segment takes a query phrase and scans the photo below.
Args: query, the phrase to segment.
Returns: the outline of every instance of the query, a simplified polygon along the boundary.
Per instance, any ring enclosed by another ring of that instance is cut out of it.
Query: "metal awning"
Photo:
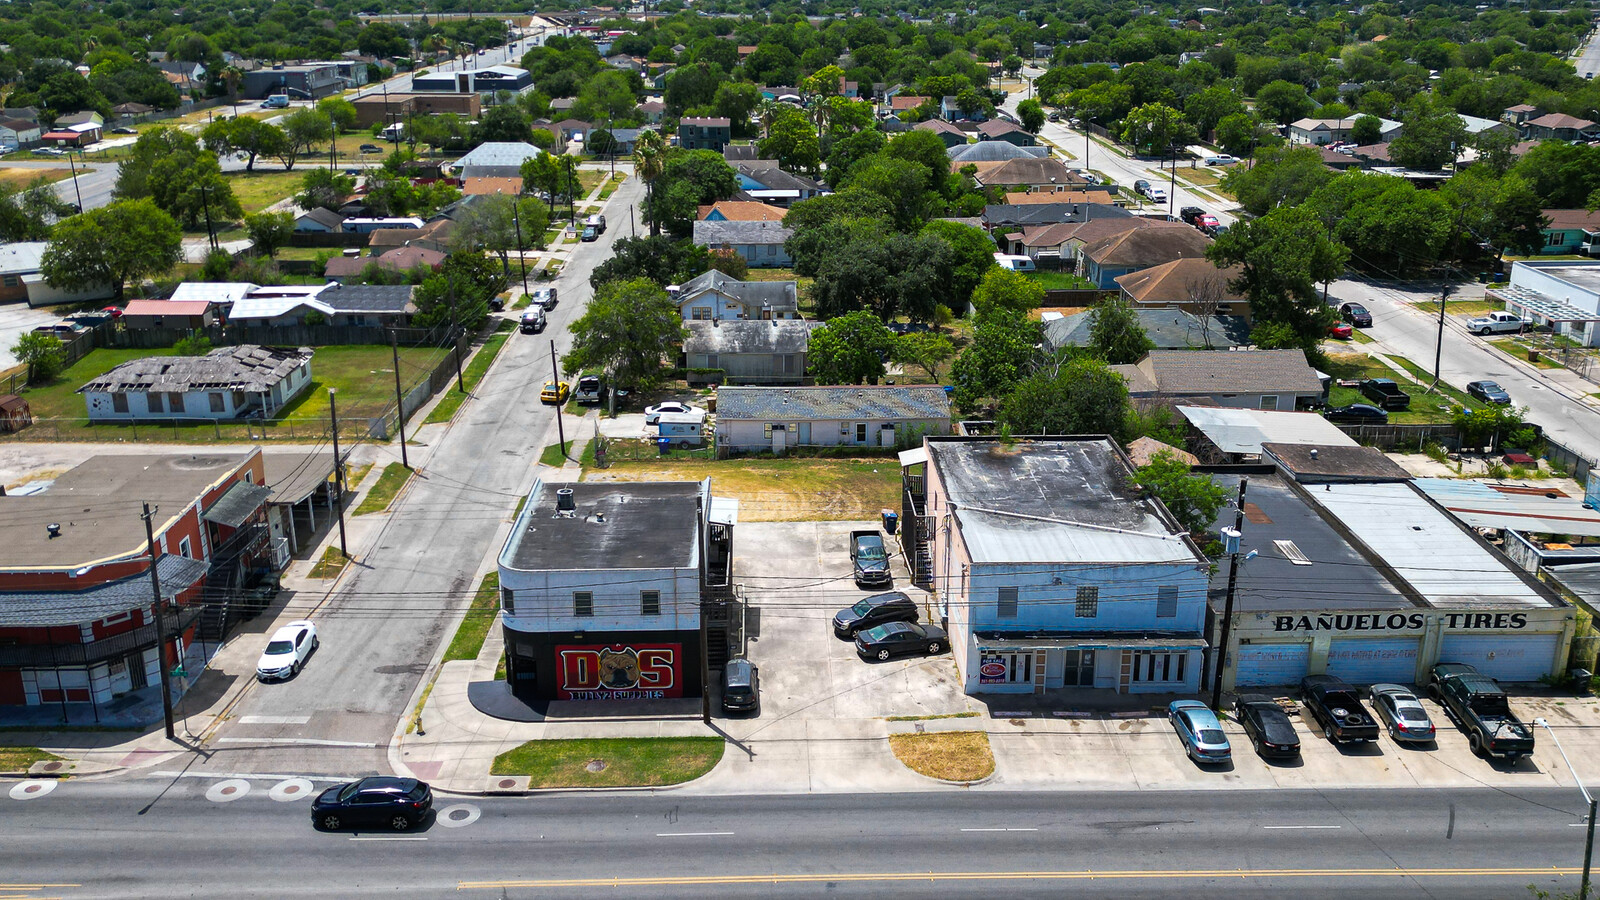
[[[1203,649],[1210,645],[1202,637],[1124,637],[1083,634],[1081,635],[1052,637],[1019,635],[1013,636],[991,635],[976,635],[976,642],[980,652],[995,650],[1041,650],[1064,649],[1097,650],[1180,650]]]
[[[708,522],[732,526],[738,523],[739,501],[735,498],[712,496],[711,501]]]
[[[1565,323],[1600,322],[1600,313],[1589,311],[1531,289],[1519,287],[1509,287],[1490,290],[1486,293],[1525,313],[1553,322]]]
[[[221,526],[235,528],[239,527],[261,508],[266,499],[272,492],[272,488],[240,481],[235,483],[210,507],[202,513],[205,520]]]
[[[901,467],[923,464],[928,461],[928,454],[925,446],[922,446],[898,452],[898,460]]]

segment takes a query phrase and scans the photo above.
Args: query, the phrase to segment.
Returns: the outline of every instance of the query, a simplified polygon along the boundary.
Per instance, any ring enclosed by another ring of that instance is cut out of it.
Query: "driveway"
[[[11,349],[21,335],[41,325],[46,325],[61,320],[60,312],[47,308],[32,308],[24,301],[0,304],[0,372],[17,364]]]

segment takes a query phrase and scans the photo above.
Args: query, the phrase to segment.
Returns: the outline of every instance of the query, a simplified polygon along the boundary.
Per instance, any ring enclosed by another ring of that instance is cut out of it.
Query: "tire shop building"
[[[732,530],[737,518],[737,501],[710,496],[710,482],[548,484],[541,479],[535,484],[498,560],[507,680],[513,694],[524,702],[665,700],[700,697],[707,668],[719,666],[727,654],[728,602],[732,596]]]
[[[1265,444],[1263,457],[1279,465],[1276,474],[1248,476],[1233,614],[1223,672],[1224,690],[1295,684],[1305,675],[1327,673],[1355,684],[1423,682],[1437,662],[1468,663],[1501,682],[1530,682],[1564,669],[1575,626],[1575,609],[1550,588],[1516,565],[1415,487],[1403,471],[1370,447],[1318,447]],[[1224,558],[1211,579],[1211,635],[1220,647],[1230,562]],[[1217,524],[1232,526],[1236,511],[1225,507]],[[1218,476],[1218,480],[1237,492],[1238,476]]]

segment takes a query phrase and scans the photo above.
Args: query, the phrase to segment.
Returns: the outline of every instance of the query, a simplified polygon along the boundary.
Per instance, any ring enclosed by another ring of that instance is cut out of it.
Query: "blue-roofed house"
[[[813,387],[727,386],[718,389],[716,435],[719,448],[737,452],[782,451],[793,446],[825,447],[836,446],[891,447],[919,441],[922,435],[948,435],[951,426],[950,399],[943,387],[936,385],[818,386]]]

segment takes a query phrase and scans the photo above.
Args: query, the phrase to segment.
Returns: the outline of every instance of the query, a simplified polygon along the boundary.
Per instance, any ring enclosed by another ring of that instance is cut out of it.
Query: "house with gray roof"
[[[740,191],[749,196],[736,199],[747,199],[770,203],[787,208],[796,202],[831,192],[827,185],[816,180],[792,174],[782,169],[775,160],[752,160],[732,162],[738,178]]]
[[[1156,349],[1202,350],[1209,349],[1227,349],[1249,345],[1250,324],[1246,317],[1231,315],[1200,316],[1175,308],[1132,309]],[[1088,310],[1068,315],[1043,313],[1043,344],[1046,351],[1052,352],[1071,347],[1089,347],[1095,310]]]
[[[755,282],[740,281],[717,270],[712,269],[680,285],[673,294],[685,320],[737,319],[798,319],[797,283],[793,281]]]
[[[829,447],[833,446],[894,447],[919,443],[923,435],[949,435],[951,425],[950,398],[940,385],[818,386],[813,387],[725,386],[718,389],[716,435],[718,448],[736,452],[783,451],[790,447]]]
[[[815,323],[797,319],[747,320],[711,320],[684,321],[688,336],[683,345],[684,364],[694,382],[697,369],[720,370],[723,384],[803,384],[810,333]]]
[[[1044,158],[1049,156],[1050,151],[1048,147],[1031,146],[1022,146],[1001,140],[981,140],[976,143],[958,145],[947,147],[947,154],[950,158],[952,170],[957,170],[968,163],[989,162],[997,162],[1021,158]]]
[[[794,230],[774,221],[746,221],[698,220],[693,223],[693,240],[695,244],[715,250],[732,250],[738,252],[750,267],[788,267],[792,265],[792,259],[784,245]]]
[[[1289,411],[1304,408],[1323,399],[1325,387],[1317,372],[1308,364],[1304,352],[1298,349],[1242,350],[1218,353],[1201,350],[1153,350],[1136,364],[1109,367],[1125,378],[1131,398],[1169,404],[1180,402],[1224,407]]]
[[[522,163],[543,153],[541,149],[525,142],[516,141],[512,142],[488,142],[481,144],[449,166],[452,175],[463,178],[484,177],[520,177]]]
[[[129,361],[84,384],[77,392],[85,396],[88,417],[97,423],[141,420],[269,418],[310,386],[313,349],[263,347],[249,344],[215,349],[202,357],[158,356]]]

